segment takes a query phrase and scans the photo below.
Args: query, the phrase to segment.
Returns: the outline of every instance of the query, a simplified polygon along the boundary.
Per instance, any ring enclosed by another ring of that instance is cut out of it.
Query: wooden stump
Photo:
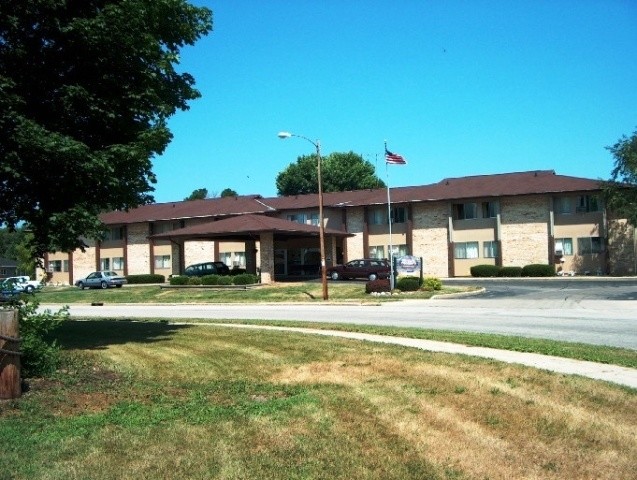
[[[21,394],[20,367],[20,342],[19,337],[18,314],[18,310],[0,310],[0,399],[9,399],[18,398]]]

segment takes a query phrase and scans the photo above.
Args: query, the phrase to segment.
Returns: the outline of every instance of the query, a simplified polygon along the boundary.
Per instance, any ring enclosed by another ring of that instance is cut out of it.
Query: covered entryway
[[[178,247],[177,250],[183,252],[185,242],[200,240],[213,240],[217,242],[236,242],[240,241],[245,243],[246,269],[248,273],[257,274],[257,266],[260,270],[262,283],[272,283],[278,277],[297,275],[319,275],[320,261],[316,262],[316,258],[320,259],[319,248],[319,240],[320,230],[318,226],[303,224],[265,215],[248,214],[200,224],[151,236],[150,238],[169,240]],[[334,263],[343,238],[353,235],[346,232],[325,228],[326,262],[328,266]],[[180,261],[179,273],[183,273],[185,267],[182,254]],[[302,258],[297,262],[298,252],[301,252]]]

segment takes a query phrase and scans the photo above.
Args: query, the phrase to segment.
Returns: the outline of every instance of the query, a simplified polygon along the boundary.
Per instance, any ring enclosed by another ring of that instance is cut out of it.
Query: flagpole
[[[394,287],[394,276],[393,255],[392,232],[391,200],[390,197],[389,174],[388,161],[385,162],[386,167],[387,189],[388,216],[389,234],[389,249],[390,271],[390,291],[393,291]],[[385,140],[385,152],[387,152],[387,143]]]

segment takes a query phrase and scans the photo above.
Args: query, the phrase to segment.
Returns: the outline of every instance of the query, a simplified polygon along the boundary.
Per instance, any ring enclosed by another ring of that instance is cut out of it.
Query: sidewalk
[[[576,375],[609,382],[637,389],[637,369],[591,362],[537,354],[493,349],[484,347],[476,347],[444,342],[342,331],[292,327],[283,327],[259,325],[221,324],[210,323],[210,325],[221,327],[276,330],[337,337],[388,344],[398,345],[436,352],[466,355],[498,360],[503,362],[519,364],[563,374]]]

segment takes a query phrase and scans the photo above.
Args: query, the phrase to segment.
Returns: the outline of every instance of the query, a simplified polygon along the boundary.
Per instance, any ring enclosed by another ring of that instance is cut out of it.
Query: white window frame
[[[496,241],[484,241],[483,244],[483,258],[497,258],[498,254],[498,242]]]
[[[476,242],[471,241],[469,242],[458,242],[454,244],[454,259],[474,259],[479,258],[479,242],[475,241]]]
[[[558,254],[562,256],[570,256],[574,255],[573,244],[573,238],[563,237],[565,238],[555,238],[554,245],[555,243],[555,254]]]
[[[382,259],[386,258],[385,255],[385,247],[382,245],[379,245],[375,246],[369,246],[369,258]]]
[[[168,269],[172,268],[171,257],[170,255],[155,255],[154,258],[154,268],[157,269]]]

